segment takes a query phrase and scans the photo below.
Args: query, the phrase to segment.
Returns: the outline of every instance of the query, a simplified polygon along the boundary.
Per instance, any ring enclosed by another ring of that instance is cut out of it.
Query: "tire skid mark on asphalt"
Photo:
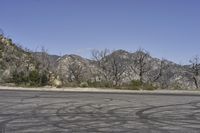
[[[177,111],[177,107],[181,107],[180,106],[184,109],[182,106],[190,105],[194,107],[199,107],[196,110],[200,111],[200,107],[198,106],[194,106],[192,105],[196,105],[200,103],[200,101],[193,101],[191,102],[180,104],[175,104],[160,106],[156,106],[143,109],[138,111],[136,114],[143,123],[150,126],[150,129],[152,125],[154,129],[155,128],[158,128],[161,124],[165,126],[172,126],[186,128],[190,128],[196,130],[200,130],[200,127],[191,127],[187,125],[191,124],[194,125],[194,124],[198,125],[196,124],[200,125],[200,119],[197,119],[195,115],[194,114],[190,115],[187,115],[187,119],[188,118],[192,120],[196,120],[198,122],[187,122],[187,120],[183,118],[180,125],[180,120],[182,119],[177,118],[171,119],[173,118],[169,118],[167,119],[162,117],[162,118],[151,116],[155,114],[156,115],[160,113],[166,112],[166,111],[170,112],[168,111],[174,112],[172,111]],[[175,107],[175,109],[170,109],[170,107]],[[197,117],[200,117],[200,112],[198,112],[199,116]],[[149,111],[153,111],[154,112],[147,112]],[[162,109],[159,111],[157,110],[160,109]],[[168,110],[165,109],[166,107]],[[155,109],[157,111],[154,111]],[[163,109],[164,107],[164,110],[162,110]],[[190,109],[193,110],[195,109]],[[190,117],[193,116],[195,117]],[[187,107],[186,109],[188,109]],[[145,113],[146,112],[148,113]],[[184,123],[186,124],[183,124]]]
[[[86,116],[90,115],[91,117],[91,118],[95,116],[95,120],[93,118],[93,121],[96,121],[99,120],[97,116],[101,117],[100,118],[106,114],[107,115],[108,115],[107,112],[103,113],[100,113],[100,114],[96,112],[95,113],[91,112],[88,112],[84,114],[82,111],[75,112],[74,114],[71,113],[69,114],[66,113],[66,114],[60,114],[60,111],[65,109],[67,107],[64,107],[57,109],[56,115],[60,118],[60,121],[56,121],[52,122],[49,117],[52,117],[50,116],[43,116],[43,118],[42,119],[46,121],[48,124],[52,124],[54,126],[59,128],[66,129],[66,128],[69,129],[69,127],[65,127],[61,125],[66,124],[72,123],[74,122],[63,118],[63,115],[66,116],[66,115],[68,116],[70,115],[70,117],[75,117],[71,115],[76,115],[74,116],[81,115],[88,115]],[[66,102],[64,103],[57,103],[47,104],[37,107],[35,111],[41,110],[43,108],[51,105],[60,104],[64,104],[66,105],[67,103]],[[90,107],[94,108],[94,106],[90,104],[84,104],[86,105],[81,105],[76,107],[76,108],[73,109],[76,110],[80,110],[84,107],[86,106],[90,106]],[[87,121],[87,120],[80,121],[79,119],[79,122],[77,123],[76,124],[77,127],[83,127],[83,125],[78,123],[80,123],[83,123]],[[102,122],[106,123],[109,123],[109,126],[105,127],[104,125],[102,128],[111,128],[112,124],[111,125],[109,120],[107,120],[107,122],[105,120]],[[97,127],[91,129],[91,125],[85,126],[88,132],[89,130],[94,131],[94,129],[97,129]],[[121,121],[124,121],[122,117],[121,120],[118,126],[124,123],[121,123]],[[67,104],[69,104],[69,105],[73,105],[72,102],[71,102]],[[88,120],[89,123],[92,120]],[[115,118],[119,120],[118,121],[121,119],[117,118]],[[34,114],[39,114],[35,112]],[[114,117],[113,114],[112,115],[111,113],[112,117]],[[120,116],[115,116],[118,117]],[[92,116],[93,114],[94,116]]]
[[[200,114],[199,110],[200,106],[199,101],[194,101],[182,104],[175,104],[159,106],[154,106],[150,104],[143,104],[142,105],[140,101],[138,106],[134,105],[134,100],[132,101],[126,99],[118,99],[117,97],[109,99],[107,95],[103,98],[98,97],[96,101],[92,101],[90,97],[81,97],[82,101],[76,100],[74,96],[72,101],[70,96],[65,98],[59,97],[59,102],[54,102],[50,100],[45,100],[41,94],[37,102],[37,95],[29,96],[31,97],[26,97],[22,102],[2,102],[5,104],[0,106],[6,108],[0,108],[0,119],[2,115],[2,122],[0,122],[0,126],[6,127],[7,124],[11,127],[7,127],[8,131],[16,133],[21,133],[26,132],[28,128],[33,129],[37,129],[47,127],[52,127],[47,130],[41,131],[42,133],[71,132],[137,132],[168,132],[173,131],[172,129],[166,130],[161,127],[170,124],[154,116],[155,112],[161,114],[164,110],[166,114],[167,112],[168,111],[176,111],[175,106],[179,109],[188,110],[193,113],[186,116],[198,122],[189,122],[195,126],[200,120],[199,116]],[[134,122],[141,124],[144,124],[143,129],[140,127],[134,127]],[[167,114],[165,120],[170,121],[170,114]],[[15,113],[2,113],[2,112],[10,110]],[[186,128],[187,120],[182,127]],[[31,123],[31,119],[39,122]],[[190,127],[190,128],[195,130],[200,128]],[[23,122],[27,122],[27,125],[23,126]],[[169,126],[178,126],[173,124]],[[6,106],[7,103],[11,105]],[[171,120],[174,124],[175,121]],[[17,101],[21,99],[17,99]]]

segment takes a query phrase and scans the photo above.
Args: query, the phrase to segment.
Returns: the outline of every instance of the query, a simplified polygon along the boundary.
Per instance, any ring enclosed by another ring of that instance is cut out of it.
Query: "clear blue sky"
[[[134,51],[140,47],[144,48],[150,52],[152,56],[160,58],[163,57],[178,63],[187,63],[188,60],[195,55],[200,54],[200,0],[0,0],[0,28],[4,30],[5,34],[13,39],[15,43],[19,43],[28,48],[34,50],[42,46],[46,47],[51,54],[70,54],[72,53],[81,55],[85,57],[90,57],[90,50],[107,48],[112,49],[122,49],[130,51]]]

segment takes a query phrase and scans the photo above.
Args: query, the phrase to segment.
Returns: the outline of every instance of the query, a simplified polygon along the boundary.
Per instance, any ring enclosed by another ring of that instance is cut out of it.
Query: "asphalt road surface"
[[[68,133],[77,132],[86,133],[90,132],[121,133],[177,133],[200,133],[200,96],[196,95],[161,95],[157,94],[153,95],[143,94],[138,95],[134,94],[98,93],[63,92],[52,92],[30,91],[12,91],[0,90],[0,133]]]

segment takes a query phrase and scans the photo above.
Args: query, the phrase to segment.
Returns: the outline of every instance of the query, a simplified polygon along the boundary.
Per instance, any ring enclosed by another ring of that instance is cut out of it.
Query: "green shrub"
[[[151,84],[147,83],[142,83],[138,80],[132,80],[129,84],[125,84],[120,87],[124,89],[137,90],[153,90],[158,89],[156,87]]]
[[[130,87],[131,90],[138,90],[142,89],[142,83],[138,80],[132,80],[129,86],[127,87]]]
[[[41,83],[39,83],[43,86],[47,85],[49,80],[47,76],[47,74],[41,74],[40,79],[41,77]]]
[[[12,75],[12,81],[17,84],[20,84],[24,82],[27,82],[27,77],[26,77],[24,72],[20,72],[14,71]]]
[[[80,85],[80,87],[88,87],[89,86],[87,82],[81,82]]]
[[[176,82],[172,84],[172,88],[175,90],[182,90],[182,88],[180,84]]]
[[[145,85],[144,83],[143,90],[154,90],[158,88],[156,87],[151,84],[146,83]]]
[[[89,87],[100,87],[100,83],[102,82],[93,82],[89,81],[87,82]]]
[[[80,85],[75,82],[67,82],[66,84],[65,82],[63,86],[68,87],[80,87],[78,86]]]
[[[22,70],[21,72],[14,71],[12,74],[12,82],[16,84],[16,85],[29,86],[34,86],[38,87],[39,86],[43,86],[48,84],[48,79],[46,74],[40,74],[37,70],[33,70],[33,71],[28,72],[30,73],[26,72],[29,74],[25,74]]]
[[[142,86],[142,83],[138,80],[132,80],[131,83],[131,85],[136,86]]]
[[[30,86],[40,86],[40,75],[38,71],[34,70],[29,73],[29,78],[28,76],[29,80]]]
[[[112,88],[112,84],[108,82],[102,81],[95,81],[93,82],[89,81],[87,82],[89,87],[93,87],[104,88]]]
[[[4,49],[4,44],[0,43],[0,51],[3,51]]]
[[[8,38],[10,39],[7,39],[7,43],[8,45],[12,45],[13,41],[12,43],[12,39]]]

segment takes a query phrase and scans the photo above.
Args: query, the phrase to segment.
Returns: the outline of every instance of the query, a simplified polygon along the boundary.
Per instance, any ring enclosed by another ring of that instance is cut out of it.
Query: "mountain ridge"
[[[51,76],[52,72],[54,76],[53,80],[57,79],[60,80],[65,84],[70,84],[71,82],[75,82],[79,84],[83,82],[97,82],[101,81],[105,82],[109,82],[115,86],[119,86],[126,83],[130,82],[133,80],[140,80],[140,82],[150,83],[164,88],[168,87],[182,89],[186,88],[189,89],[194,89],[195,85],[193,79],[194,78],[193,73],[190,73],[191,65],[180,65],[174,62],[164,59],[155,58],[150,55],[147,51],[140,49],[135,52],[129,52],[125,50],[121,49],[110,52],[109,50],[101,51],[96,51],[96,58],[90,59],[85,58],[75,54],[68,54],[61,56],[48,54],[47,52],[34,52],[26,51],[22,48],[19,47],[9,39],[1,35],[0,42],[1,49],[0,50],[0,62],[7,63],[5,56],[7,54],[9,58],[13,56],[13,60],[8,63],[6,67],[10,69],[7,75],[8,79],[12,78],[12,74],[9,75],[16,67],[16,64],[20,62],[24,66],[20,69],[35,69],[37,68],[40,74],[46,74],[50,83]],[[4,46],[8,46],[8,49],[16,52],[10,55],[6,50],[5,52]],[[5,75],[7,69],[0,68],[1,72],[1,79],[3,79],[2,75]],[[26,60],[20,61],[22,57],[27,58]],[[140,70],[141,68],[144,69],[143,72]],[[15,67],[11,68],[9,66],[15,66]],[[27,64],[30,65],[27,68]],[[29,68],[31,66],[34,68]],[[143,59],[143,62],[140,60]],[[32,63],[28,63],[32,61]]]

